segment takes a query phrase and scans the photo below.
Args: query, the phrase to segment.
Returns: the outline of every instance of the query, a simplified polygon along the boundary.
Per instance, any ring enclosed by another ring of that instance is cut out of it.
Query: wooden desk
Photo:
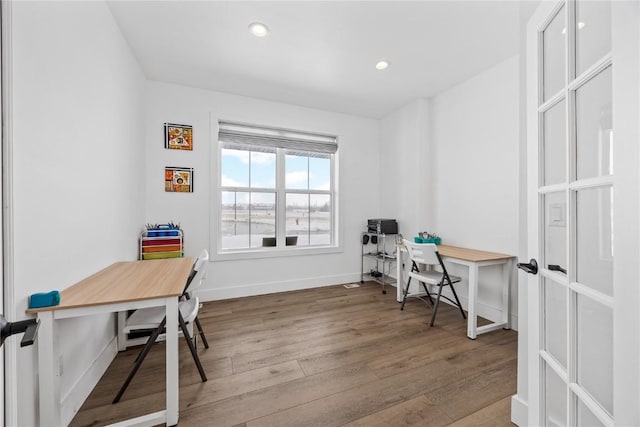
[[[68,288],[61,292],[61,304],[57,306],[26,310],[30,314],[36,314],[40,322],[38,342],[39,395],[40,425],[45,426],[66,424],[61,418],[60,381],[57,372],[56,324],[55,320],[157,306],[166,306],[166,409],[126,421],[123,425],[151,425],[165,423],[170,426],[178,424],[178,299],[182,293],[194,263],[194,258],[175,258],[147,261],[117,262]]]
[[[469,270],[467,336],[473,340],[480,334],[503,328],[510,329],[510,312],[509,301],[510,279],[514,257],[510,255],[445,245],[438,245],[438,251],[445,262],[467,266]],[[477,327],[477,305],[479,268],[492,265],[502,265],[502,304],[501,321]],[[403,291],[405,285],[402,279],[402,253],[407,250],[402,246],[397,249],[397,284],[397,301],[401,303]]]

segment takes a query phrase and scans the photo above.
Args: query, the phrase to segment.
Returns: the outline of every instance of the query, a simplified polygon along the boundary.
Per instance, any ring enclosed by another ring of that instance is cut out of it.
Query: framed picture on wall
[[[173,167],[165,167],[165,192],[193,192],[193,168]]]
[[[184,125],[168,123],[164,123],[165,143],[165,149],[189,150],[193,150],[193,127],[189,125]]]

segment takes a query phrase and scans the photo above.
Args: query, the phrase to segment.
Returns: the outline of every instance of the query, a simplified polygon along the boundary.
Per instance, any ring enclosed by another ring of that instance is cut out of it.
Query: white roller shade
[[[338,147],[336,136],[315,134],[299,131],[265,127],[229,122],[220,121],[219,124],[219,132],[218,136],[223,148],[238,149],[251,149],[255,151],[262,151],[265,149],[276,147],[299,152],[311,152],[328,154],[332,154],[336,152]],[[258,149],[262,146],[263,150]]]

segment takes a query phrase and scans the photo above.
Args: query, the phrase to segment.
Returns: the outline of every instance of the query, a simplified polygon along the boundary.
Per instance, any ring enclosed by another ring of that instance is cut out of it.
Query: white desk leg
[[[127,312],[123,311],[117,313],[117,341],[118,351],[122,351],[126,350],[127,346],[127,342],[126,341],[127,337],[124,331],[127,316]]]
[[[502,283],[503,281],[502,306],[502,322],[505,323],[504,329],[510,329],[510,280],[512,268],[512,259],[508,259],[502,266],[503,272]]]
[[[402,265],[402,252],[400,247],[397,247],[396,252],[397,252],[396,269],[397,269],[396,274],[396,294],[397,292],[396,299],[398,303],[402,302],[403,285],[402,274],[403,270]]]
[[[179,412],[179,383],[178,370],[179,366],[178,349],[178,297],[166,298],[166,390],[166,422],[167,426],[174,426],[178,424]]]
[[[476,339],[477,333],[477,321],[476,308],[478,293],[478,265],[474,263],[469,264],[468,305],[467,334],[470,339]]]
[[[61,425],[60,412],[61,401],[60,401],[59,378],[57,374],[56,361],[53,312],[48,311],[38,313],[38,318],[40,322],[37,342],[38,360],[39,404],[39,422],[41,426]]]

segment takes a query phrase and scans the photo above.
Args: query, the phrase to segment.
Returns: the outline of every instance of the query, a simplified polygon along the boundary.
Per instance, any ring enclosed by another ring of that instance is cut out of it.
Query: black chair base
[[[165,317],[151,335],[136,359],[133,367],[114,399],[113,398],[112,404],[118,403],[135,375],[139,369],[142,363],[155,343],[159,335],[164,331],[166,323],[166,317]],[[180,311],[179,314],[179,326],[184,336],[190,351],[201,377],[202,382],[208,381],[200,360],[197,354],[197,350],[190,336],[185,322]],[[202,332],[203,343],[205,343],[205,347],[208,348],[208,344]]]
[[[444,298],[460,309],[463,319],[467,319],[459,299],[455,290],[454,284],[451,280],[447,272],[445,270],[442,280],[438,285],[438,292],[436,293],[429,292],[426,283],[420,281],[431,304],[433,311],[430,323],[430,327],[434,326],[439,305],[441,298]],[[412,277],[409,277],[406,287],[403,294],[403,298],[400,310],[403,310],[406,302]],[[455,301],[446,296],[442,295],[442,288],[450,285]],[[420,272],[415,262],[412,261],[412,272]],[[436,302],[433,301],[432,296],[436,296]]]

